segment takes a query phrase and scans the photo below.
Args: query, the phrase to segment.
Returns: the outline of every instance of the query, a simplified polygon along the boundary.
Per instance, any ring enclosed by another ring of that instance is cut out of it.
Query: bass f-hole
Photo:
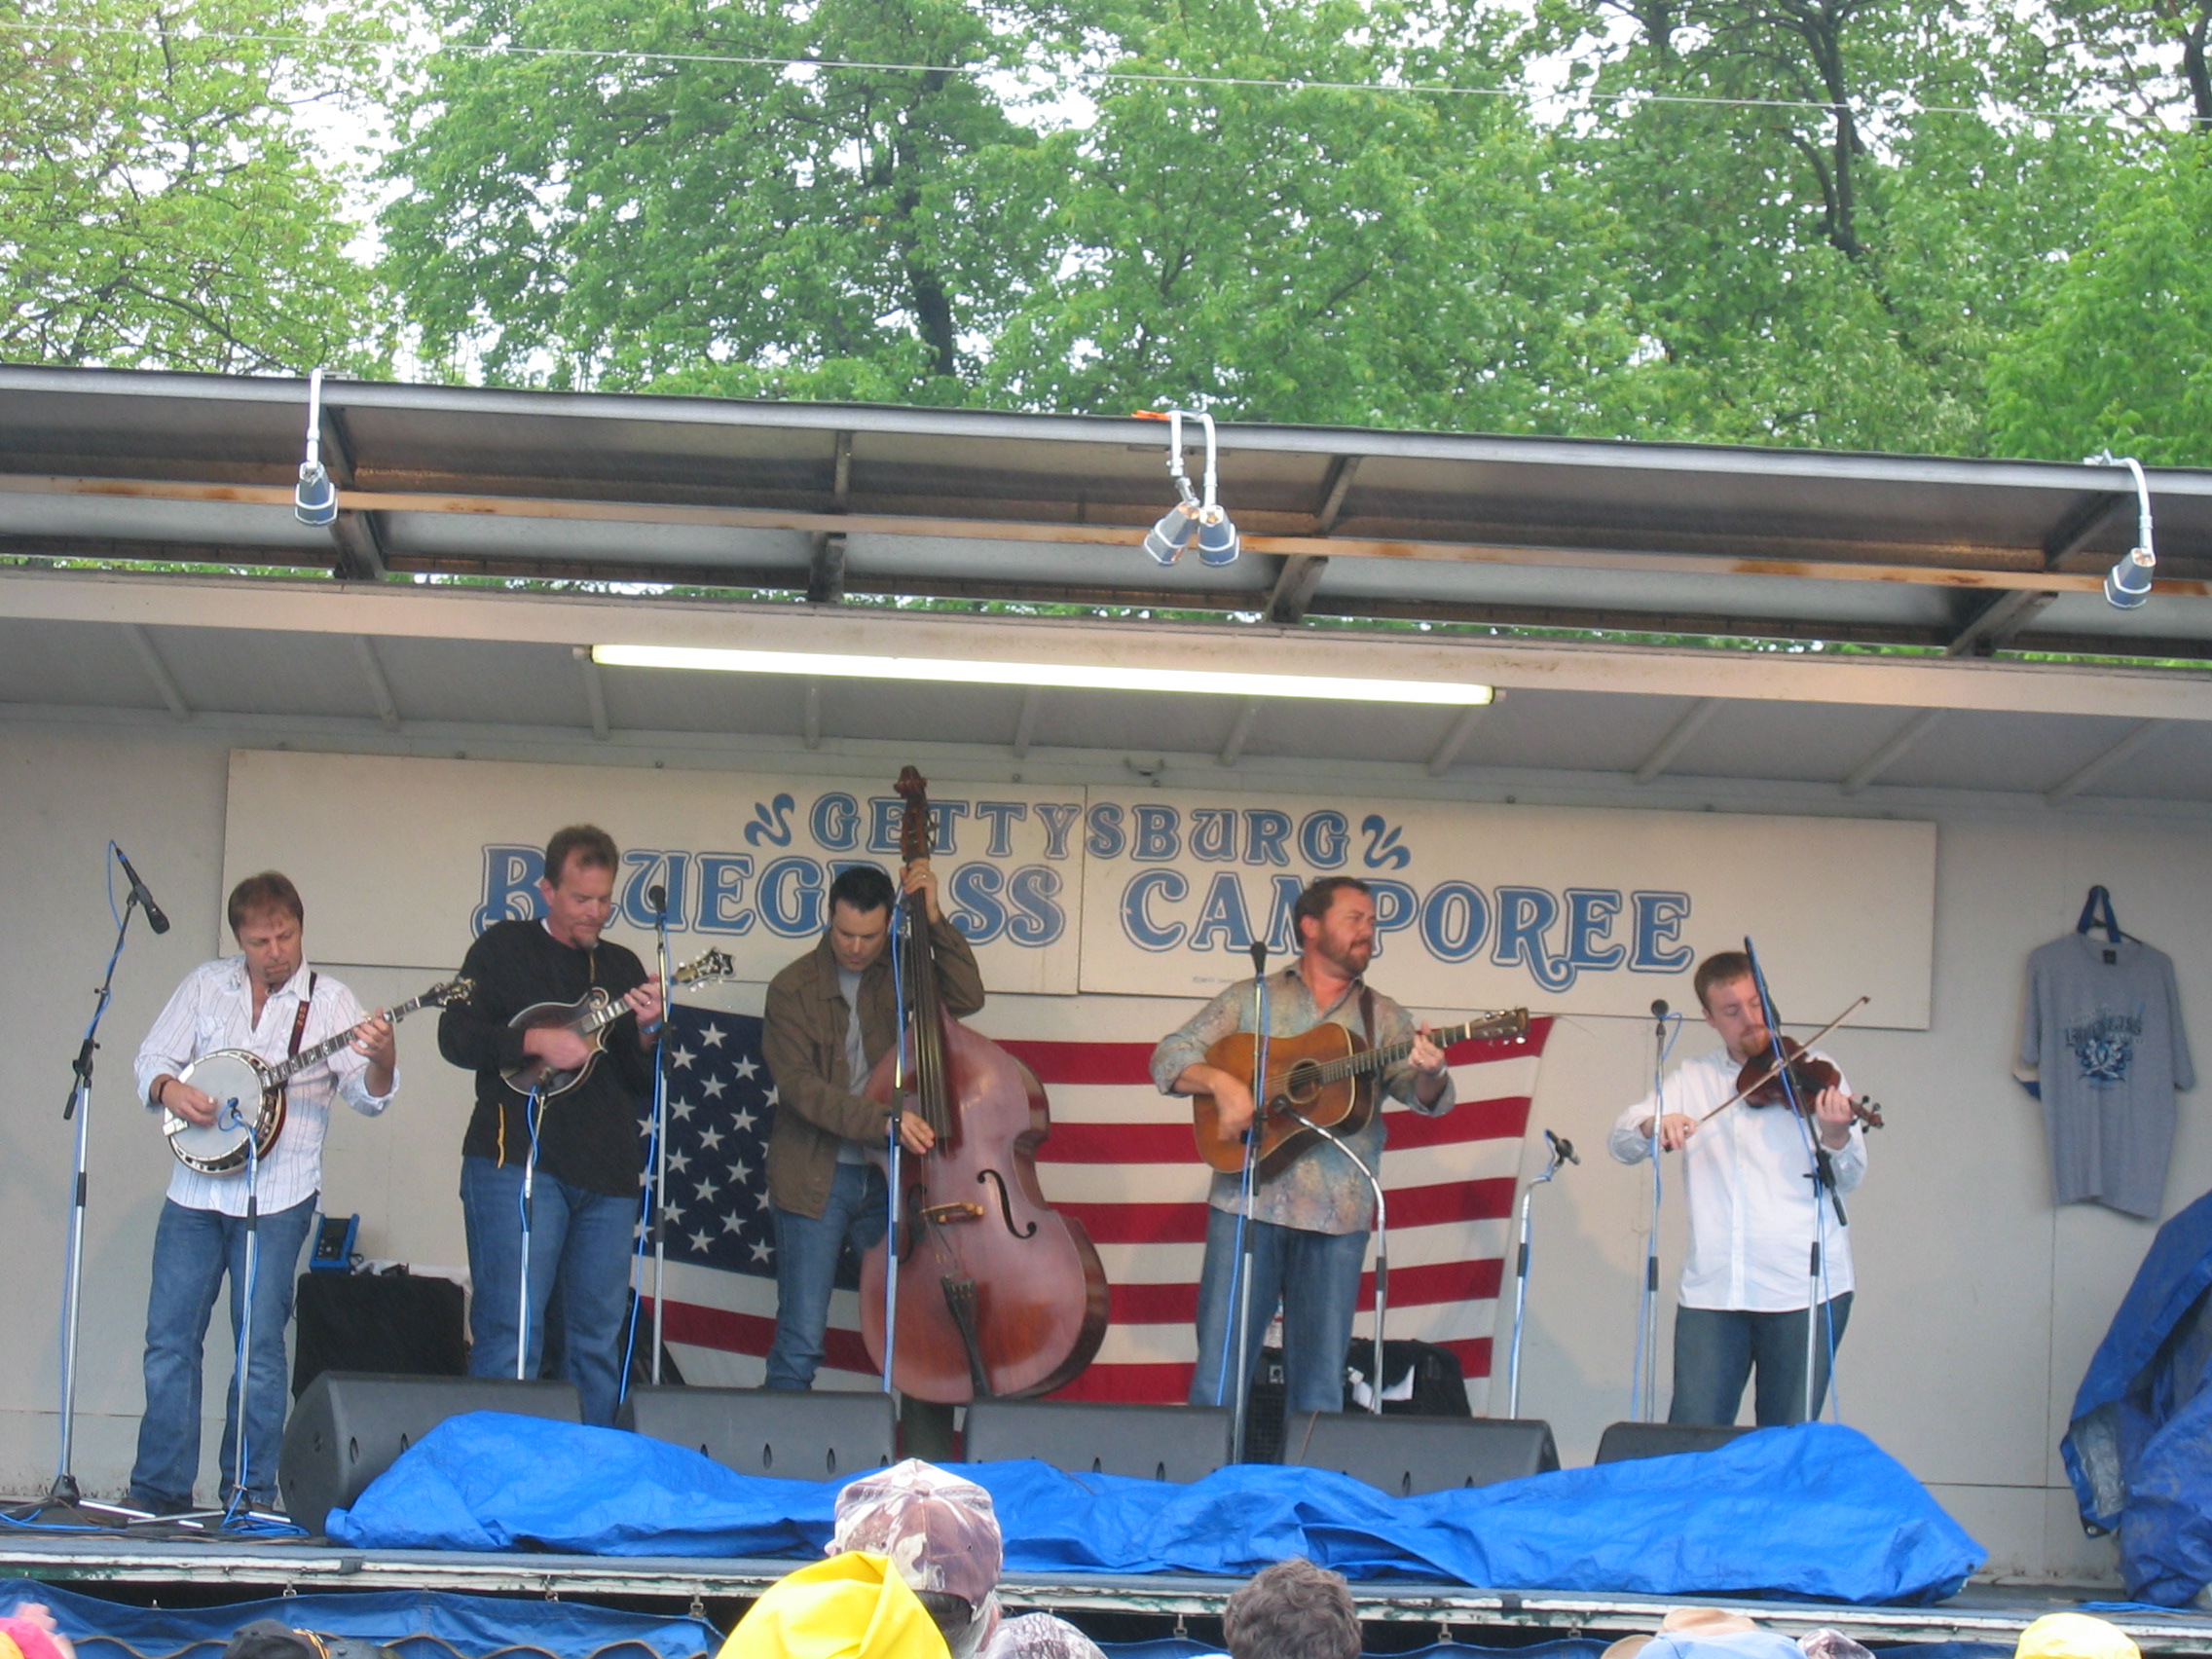
[[[1012,1199],[1004,1177],[996,1168],[986,1167],[978,1172],[977,1178],[978,1184],[994,1184],[1006,1229],[1017,1238],[1026,1239],[1035,1235],[1039,1226],[1033,1219],[1024,1227],[1017,1227],[1013,1212]]]

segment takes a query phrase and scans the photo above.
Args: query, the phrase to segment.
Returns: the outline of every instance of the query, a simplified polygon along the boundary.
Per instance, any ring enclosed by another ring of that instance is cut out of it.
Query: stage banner
[[[1353,874],[1373,887],[1379,920],[1374,980],[1407,1006],[1458,1010],[1523,1006],[1553,1013],[1642,1016],[1655,997],[1695,1013],[1692,977],[1697,960],[1754,939],[1776,999],[1790,1024],[1821,1025],[1862,993],[1872,999],[1852,1023],[1924,1030],[1930,1019],[1936,833],[1930,823],[1402,801],[1370,804],[1333,799],[1325,784],[1299,793],[1089,790],[1084,819],[1082,989],[1087,992],[1208,996],[1250,973],[1249,945],[1263,939],[1277,961],[1297,951],[1291,909],[1302,888],[1317,875]]]
[[[1008,1040],[1003,1045],[1034,1070],[1049,1093],[1053,1127],[1037,1152],[1041,1189],[1055,1208],[1083,1224],[1098,1248],[1111,1289],[1111,1319],[1098,1359],[1054,1398],[1170,1403],[1185,1400],[1195,1365],[1197,1299],[1210,1171],[1197,1161],[1189,1101],[1158,1093],[1148,1070],[1152,1043]],[[777,1099],[759,1051],[760,1018],[682,1006],[672,1014],[670,1182],[665,1203],[665,1334],[689,1382],[757,1386],[775,1324],[774,1234],[765,1186],[765,1143]],[[1536,1020],[1525,1044],[1461,1044],[1449,1051],[1458,1105],[1445,1117],[1427,1118],[1391,1103],[1384,1112],[1388,1139],[1382,1168],[1390,1221],[1388,1336],[1446,1346],[1459,1357],[1475,1410],[1484,1409],[1525,1124],[1551,1021]],[[848,1254],[833,1295],[820,1387],[868,1388],[878,1382],[860,1336],[856,1264]],[[1375,1290],[1372,1253],[1361,1295],[1358,1335],[1370,1335]]]
[[[235,751],[230,763],[225,887],[261,868],[281,868],[300,886],[310,910],[312,949],[321,962],[453,968],[476,936],[498,919],[541,915],[542,847],[555,830],[577,821],[600,824],[623,850],[610,936],[651,960],[649,888],[668,890],[672,950],[680,962],[714,946],[734,957],[738,979],[765,982],[823,935],[827,888],[844,865],[866,862],[897,870],[902,801],[888,785],[758,774]],[[995,993],[1073,994],[1079,977],[1082,791],[995,786],[931,791],[941,902],[975,945],[986,983]]]

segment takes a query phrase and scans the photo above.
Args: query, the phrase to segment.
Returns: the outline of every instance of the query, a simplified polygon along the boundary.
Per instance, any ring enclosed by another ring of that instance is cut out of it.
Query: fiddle
[[[1816,1098],[1822,1091],[1842,1087],[1842,1074],[1833,1063],[1813,1053],[1807,1046],[1785,1034],[1776,1034],[1767,1047],[1746,1060],[1737,1077],[1736,1095],[1746,1106],[1755,1108],[1795,1105],[1801,1115],[1812,1115]],[[1872,1130],[1885,1126],[1880,1106],[1867,1095],[1851,1101],[1853,1120]]]

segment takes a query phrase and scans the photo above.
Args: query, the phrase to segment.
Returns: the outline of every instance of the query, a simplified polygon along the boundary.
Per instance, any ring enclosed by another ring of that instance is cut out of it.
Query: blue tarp
[[[2122,1574],[2129,1596],[2167,1607],[2188,1604],[2212,1579],[2212,1194],[2207,1194],[2161,1226],[2083,1379],[2061,1451],[2084,1522],[2101,1530],[2119,1530]]]
[[[1984,1555],[1907,1472],[1854,1429],[1815,1424],[1749,1434],[1714,1452],[1550,1473],[1484,1489],[1397,1497],[1326,1470],[1239,1464],[1186,1486],[1102,1475],[1070,1476],[1030,1460],[962,1466],[994,1495],[1011,1572],[1247,1575],[1269,1563],[1301,1554],[1358,1580],[1405,1579],[1615,1593],[1779,1595],[1861,1603],[1922,1603],[1953,1594]],[[448,1419],[326,1524],[332,1540],[354,1547],[788,1558],[818,1556],[830,1535],[835,1486],[741,1476],[687,1449],[626,1433],[482,1412]]]
[[[712,1626],[694,1619],[645,1615],[559,1602],[534,1602],[432,1592],[365,1592],[293,1597],[205,1608],[149,1608],[99,1600],[57,1585],[0,1579],[0,1610],[27,1601],[46,1603],[83,1659],[217,1659],[233,1633],[259,1618],[326,1636],[356,1638],[393,1648],[406,1659],[704,1659],[718,1651],[722,1638]]]

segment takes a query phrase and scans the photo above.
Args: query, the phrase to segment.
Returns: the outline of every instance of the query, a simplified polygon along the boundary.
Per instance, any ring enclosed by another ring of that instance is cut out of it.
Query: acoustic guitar
[[[549,1100],[576,1087],[591,1073],[604,1050],[604,1031],[631,1012],[626,1002],[609,996],[605,987],[595,986],[574,1003],[543,1002],[521,1010],[507,1023],[515,1029],[566,1027],[586,1038],[592,1050],[581,1066],[568,1070],[551,1067],[540,1056],[531,1055],[514,1068],[501,1068],[504,1081],[521,1095],[536,1094],[540,1101]],[[670,988],[734,978],[734,960],[720,949],[712,949],[671,972]]]
[[[1246,1158],[1246,1135],[1257,1134],[1256,1172],[1260,1179],[1273,1178],[1321,1138],[1292,1112],[1342,1137],[1366,1127],[1377,1106],[1376,1086],[1380,1074],[1406,1057],[1414,1048],[1413,1038],[1375,1048],[1346,1026],[1325,1022],[1299,1036],[1270,1038],[1266,1088],[1253,1088],[1258,1112],[1247,1134],[1230,1135],[1221,1130],[1217,1103],[1211,1094],[1193,1095],[1195,1129],[1201,1159],[1213,1168],[1230,1174],[1241,1171]],[[1486,1013],[1458,1025],[1431,1032],[1430,1040],[1442,1049],[1467,1040],[1521,1040],[1529,1029],[1527,1009]],[[1216,1042],[1206,1055],[1207,1063],[1250,1084],[1257,1064],[1257,1036],[1237,1031]]]

